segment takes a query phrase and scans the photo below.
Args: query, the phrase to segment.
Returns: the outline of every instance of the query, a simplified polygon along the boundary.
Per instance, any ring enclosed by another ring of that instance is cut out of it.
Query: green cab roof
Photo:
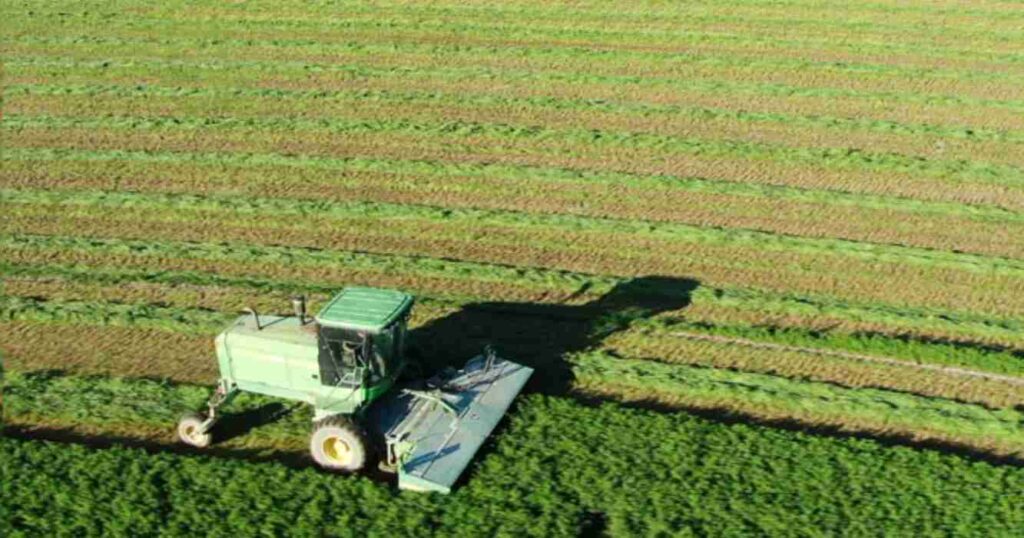
[[[411,295],[393,290],[359,287],[346,287],[328,302],[315,317],[316,322],[323,326],[373,332],[378,332],[402,316],[411,306],[413,299]]]

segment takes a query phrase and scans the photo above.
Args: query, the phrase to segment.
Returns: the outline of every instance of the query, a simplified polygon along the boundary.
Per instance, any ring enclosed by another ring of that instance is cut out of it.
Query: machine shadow
[[[275,402],[239,411],[228,411],[223,413],[221,418],[214,426],[211,432],[215,443],[222,443],[233,438],[242,436],[259,427],[278,421],[301,407],[297,404],[287,405],[279,402]]]
[[[633,322],[687,307],[699,282],[693,279],[658,276],[642,276],[619,284],[603,296],[586,304],[575,305],[504,302],[469,303],[456,313],[430,322],[411,331],[408,352],[413,361],[422,364],[425,372],[437,371],[445,367],[460,367],[469,359],[481,353],[487,345],[492,345],[498,356],[534,368],[534,373],[526,387],[527,391],[555,395],[568,394],[572,380],[572,371],[564,357],[598,347],[603,340],[615,333],[628,329]]]

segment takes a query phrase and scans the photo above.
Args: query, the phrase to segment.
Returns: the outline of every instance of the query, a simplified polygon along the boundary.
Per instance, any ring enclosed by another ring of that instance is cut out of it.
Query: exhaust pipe
[[[250,307],[246,307],[243,311],[252,315],[255,322],[256,328],[258,330],[262,330],[262,327],[258,313],[254,309]]]
[[[292,303],[295,316],[299,319],[300,325],[306,325],[306,299],[304,295],[292,296]]]

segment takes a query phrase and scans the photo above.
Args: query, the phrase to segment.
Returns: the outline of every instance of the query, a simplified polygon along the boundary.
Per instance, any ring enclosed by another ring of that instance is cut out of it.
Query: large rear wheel
[[[314,461],[323,468],[347,472],[355,472],[360,470],[365,466],[368,456],[368,448],[365,434],[359,426],[350,419],[346,417],[337,416],[324,419],[317,423],[311,436],[310,449]]]

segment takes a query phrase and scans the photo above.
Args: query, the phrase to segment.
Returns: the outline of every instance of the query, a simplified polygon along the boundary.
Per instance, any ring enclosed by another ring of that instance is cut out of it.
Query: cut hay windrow
[[[372,201],[393,204],[423,204],[438,207],[516,211],[532,214],[567,214],[588,217],[650,221],[757,231],[799,237],[842,239],[865,243],[886,244],[996,256],[1024,257],[1024,245],[1015,239],[1024,231],[1024,214],[987,206],[977,206],[838,194],[828,201],[829,192],[781,188],[744,188],[736,184],[664,177],[626,176],[623,183],[615,183],[615,175],[572,173],[531,176],[528,169],[508,169],[509,176],[500,175],[504,167],[445,166],[428,163],[354,160],[350,166],[338,159],[338,171],[281,164],[216,164],[192,160],[135,159],[121,160],[114,159],[55,161],[46,158],[7,160],[0,176],[0,188],[79,190],[119,190],[151,194],[237,195],[252,198],[277,198],[341,202]],[[821,212],[827,212],[832,218],[822,221]]]
[[[1014,368],[1014,376],[973,369],[836,350],[792,346],[778,343],[723,337],[702,332],[660,331],[625,331],[612,336],[604,341],[602,348],[615,355],[670,364],[690,365],[708,368],[764,374],[780,377],[828,383],[849,388],[877,388],[983,405],[995,409],[1024,406],[1024,360],[1003,356],[1009,360],[1005,367]]]
[[[608,355],[593,353],[571,358],[577,384],[584,390],[617,392],[627,400],[642,399],[700,407],[719,406],[767,419],[786,416],[815,427],[830,425],[854,432],[910,435],[917,441],[930,440],[962,444],[1003,456],[1024,456],[1024,436],[1019,427],[1024,414],[1012,409],[989,409],[976,405],[871,388],[844,388],[829,384],[787,379],[766,375],[615,358]],[[53,372],[10,372],[5,375],[5,415],[15,423],[36,417],[68,421],[99,427],[106,423],[151,425],[172,424],[183,412],[201,407],[210,390],[205,387],[139,379],[63,375]],[[239,440],[295,439],[297,451],[303,448],[309,429],[309,415],[301,412],[262,427],[259,434]],[[253,395],[251,405],[238,407],[259,407],[274,400]]]
[[[166,377],[180,381],[212,382],[216,376],[212,342],[214,334],[229,323],[230,314],[219,324],[192,320],[196,325],[187,330],[177,322],[191,313],[182,306],[126,309],[122,304],[104,303],[100,297],[118,301],[145,299],[138,294],[148,292],[153,295],[160,290],[125,282],[118,288],[127,292],[115,297],[110,288],[98,288],[101,296],[89,296],[87,287],[64,284],[61,295],[50,295],[45,303],[0,298],[0,312],[11,318],[0,331],[0,347],[8,367],[20,370],[41,370],[56,368],[77,373]],[[718,337],[711,332],[688,333],[693,339],[679,341],[677,329],[649,328],[637,320],[637,329],[623,330],[594,345],[621,355],[676,364],[688,364],[828,382],[847,387],[874,387],[1001,408],[1024,404],[1024,360],[1009,353],[971,353],[971,349],[939,346],[906,346],[898,351],[913,353],[914,358],[902,359],[824,348],[800,348],[772,342]],[[249,304],[264,313],[279,311],[288,297],[276,297],[276,304],[263,295],[263,303],[243,298],[248,289],[197,289],[203,303],[178,297],[172,288],[159,297],[162,305],[202,304],[209,309],[218,292],[230,303]],[[460,312],[458,308],[439,308],[429,305],[413,319],[412,348],[427,344],[419,333]],[[500,339],[496,343],[510,357],[534,363],[529,344]],[[549,318],[544,323],[572,330],[580,323],[570,316],[571,308],[565,308],[565,319]],[[449,349],[464,349],[471,354],[477,337],[464,337],[461,342],[449,341]],[[55,335],[83,338],[80,343],[54,345]],[[898,342],[876,338],[873,343],[884,350],[884,344],[898,348]],[[88,306],[97,309],[99,316],[75,315]],[[490,306],[492,315],[502,317],[501,305]],[[848,337],[840,345],[869,341]],[[311,297],[319,304],[330,296],[317,294]],[[507,317],[521,318],[509,304]],[[100,346],[86,343],[97,338],[104,342]],[[163,315],[172,318],[170,323],[161,323]],[[67,313],[60,310],[62,304],[68,305]],[[458,339],[458,335],[444,335],[449,339]],[[841,341],[838,333],[830,341]],[[14,293],[22,290],[14,283]],[[1011,375],[989,371],[1009,371]]]
[[[355,135],[371,133],[447,137],[493,137],[508,140],[523,139],[543,146],[529,148],[543,152],[557,148],[578,146],[577,151],[592,147],[596,150],[623,148],[718,158],[733,158],[800,163],[828,168],[907,173],[953,182],[972,181],[1024,186],[1024,168],[1011,165],[959,160],[923,159],[892,153],[881,154],[855,149],[792,147],[740,140],[720,140],[662,135],[640,132],[600,131],[582,128],[551,128],[544,126],[452,120],[421,121],[370,117],[306,119],[283,116],[241,117],[168,117],[162,116],[104,117],[25,116],[6,115],[2,129],[11,133],[39,130],[73,130],[190,131],[198,129],[216,132],[262,131],[279,135],[283,132],[299,131],[313,138],[325,135]]]
[[[491,177],[515,185],[527,182],[553,192],[559,185],[570,185],[578,190],[593,187],[635,188],[640,196],[646,191],[658,191],[658,197],[677,191],[692,195],[713,195],[743,197],[753,205],[759,198],[780,199],[789,204],[818,204],[933,216],[958,216],[981,222],[1013,223],[1024,220],[1024,212],[1010,211],[999,207],[776,185],[761,185],[691,176],[629,174],[611,171],[492,163],[379,158],[337,158],[281,154],[104,150],[8,147],[0,157],[5,166],[0,181],[16,183],[37,177],[42,179],[52,176],[71,182],[79,176],[104,175],[118,181],[134,180],[143,185],[148,176],[182,181],[200,189],[198,175],[214,185],[227,183],[237,190],[250,184],[259,185],[260,174],[268,176],[262,183],[283,184],[282,189],[296,189],[302,182],[326,186],[334,184],[346,185],[358,181],[360,174],[403,177],[414,176],[424,181],[465,178],[480,183],[464,186],[466,191],[482,191]],[[33,169],[45,168],[34,176]],[[239,184],[229,183],[236,176]],[[587,196],[590,200],[598,191]]]
[[[408,219],[419,218],[440,221],[466,219],[481,225],[504,225],[528,228],[535,225],[581,231],[590,230],[608,233],[629,232],[632,237],[670,237],[679,242],[685,242],[755,246],[766,250],[790,253],[808,252],[881,262],[896,259],[902,263],[946,268],[981,274],[1017,275],[1024,272],[1024,260],[831,239],[802,238],[747,230],[703,228],[667,223],[655,223],[638,220],[589,218],[570,215],[534,215],[508,211],[476,209],[452,209],[418,205],[389,204],[368,202],[340,203],[306,200],[100,191],[73,191],[5,189],[0,191],[12,212],[37,205],[59,205],[72,214],[76,208],[117,206],[129,211],[136,208],[168,211],[173,210],[203,210],[212,209],[270,216],[304,216],[310,218],[346,218],[357,219],[362,216]]]
[[[941,363],[951,363],[944,355],[954,355],[977,348],[985,353],[973,354],[969,362],[987,362],[991,371],[1013,371],[1013,355],[1001,357],[993,350],[1022,347],[1019,332],[1023,328],[1019,318],[990,318],[966,312],[892,308],[887,305],[857,305],[811,296],[789,296],[746,290],[699,287],[683,297],[670,278],[648,292],[666,303],[681,298],[683,306],[666,312],[675,316],[640,323],[643,327],[671,337],[677,329],[686,328],[727,337],[751,337],[790,344],[844,348],[852,345],[855,351],[896,345],[885,352]],[[466,275],[449,277],[450,286],[431,288],[432,279],[410,272],[407,286],[398,286],[384,273],[356,273],[319,279],[315,285],[294,279],[296,266],[290,263],[280,271],[287,279],[276,279],[273,270],[256,278],[231,269],[229,265],[211,264],[201,270],[174,270],[170,260],[160,259],[160,266],[140,264],[138,260],[121,259],[122,265],[24,265],[5,263],[1,266],[10,277],[4,288],[8,295],[32,298],[135,302],[238,311],[247,305],[276,308],[287,302],[287,293],[306,293],[323,300],[343,285],[356,284],[406,288],[419,294],[421,303],[441,314],[479,302],[494,310],[512,309],[530,302],[589,308],[599,305],[602,297],[629,283],[631,279],[618,279],[614,288],[601,285],[601,278],[578,289],[533,290],[538,296],[491,295],[487,286],[478,286]],[[799,324],[816,320],[823,322],[828,328],[801,329]],[[712,315],[731,308],[746,315],[731,318]],[[105,257],[106,263],[117,263],[117,257]],[[984,361],[985,355],[993,355],[993,361]],[[876,327],[886,327],[890,330],[871,331]],[[926,351],[934,346],[938,353]]]
[[[372,121],[403,119],[410,122],[459,121],[483,124],[543,125],[546,129],[582,129],[608,133],[636,133],[725,143],[749,136],[751,129],[757,129],[759,144],[788,148],[853,148],[871,154],[881,153],[943,161],[957,160],[1011,166],[1024,164],[1020,131],[997,131],[982,128],[976,137],[972,128],[906,125],[882,121],[851,122],[836,118],[756,113],[699,107],[668,112],[636,112],[636,106],[607,105],[589,106],[587,100],[554,101],[550,99],[516,98],[496,99],[488,93],[449,93],[446,87],[436,91],[362,90],[345,95],[301,99],[264,96],[241,99],[237,92],[229,89],[183,97],[94,95],[90,96],[71,94],[42,96],[10,95],[7,100],[7,114],[18,117],[52,116],[191,117],[270,118],[287,109],[289,118],[303,118],[326,122],[333,119]]]
[[[830,24],[827,31],[810,31],[809,23],[820,22],[812,19],[799,20],[791,13],[773,23],[786,23],[786,36],[761,26],[765,21],[729,21],[718,14],[702,15],[687,13],[689,23],[705,27],[705,32],[680,32],[664,19],[648,18],[642,23],[617,11],[587,22],[587,15],[575,9],[571,14],[532,14],[545,20],[524,20],[522,11],[477,12],[477,20],[470,19],[468,10],[451,11],[450,16],[459,18],[458,22],[426,20],[405,8],[401,11],[360,13],[346,9],[344,18],[310,18],[306,12],[283,20],[276,12],[272,19],[254,18],[252,13],[210,13],[202,26],[194,24],[195,16],[191,11],[185,20],[174,10],[155,18],[110,21],[107,35],[122,39],[143,39],[152,42],[156,35],[174,35],[178,39],[208,39],[211,34],[221,36],[211,44],[223,46],[234,41],[250,45],[262,41],[278,45],[293,46],[304,43],[334,46],[349,44],[356,40],[366,44],[451,44],[455,35],[464,47],[471,46],[503,52],[514,51],[529,55],[563,51],[590,53],[605,52],[667,55],[684,51],[702,56],[729,55],[756,58],[832,61],[838,69],[853,69],[870,63],[869,68],[969,68],[977,65],[979,70],[1007,69],[1022,56],[1002,47],[1000,40],[1014,39],[1014,33],[994,34],[993,30],[978,32],[962,27],[957,30],[961,40],[940,41],[933,32],[922,39],[915,25],[906,25],[894,31],[887,50],[877,38],[881,25],[872,26],[873,40],[865,40],[864,32],[849,32],[843,40],[842,24]],[[20,40],[46,40],[52,29],[18,12],[13,15],[21,24]],[[66,34],[83,36],[64,40],[72,43],[97,39],[89,33],[89,13],[82,13],[66,26]],[[546,17],[572,17],[576,24],[569,28]],[[968,38],[975,47],[968,49],[961,43]],[[940,23],[948,29],[952,20],[945,18]]]
[[[50,149],[89,151],[127,151],[204,153],[289,154],[307,158],[445,161],[585,170],[605,170],[618,173],[696,177],[712,180],[904,197],[936,201],[991,205],[1018,212],[1024,208],[1024,173],[1017,166],[953,161],[919,161],[907,156],[892,155],[876,162],[870,152],[821,148],[786,148],[767,145],[669,138],[675,141],[662,148],[662,136],[622,133],[620,140],[591,146],[584,141],[598,135],[592,132],[577,132],[579,139],[557,138],[563,130],[498,124],[385,122],[355,120],[329,129],[310,125],[300,131],[293,130],[295,121],[286,120],[281,128],[272,129],[274,121],[267,121],[264,130],[240,120],[209,119],[210,127],[176,125],[171,118],[119,119],[105,120],[112,127],[99,129],[104,120],[51,119],[44,125],[15,127],[13,118],[3,125],[13,150]],[[814,156],[829,155],[820,163]]]
[[[729,108],[597,99],[565,98],[547,95],[507,95],[497,96],[469,85],[440,83],[429,89],[409,88],[407,84],[381,88],[365,83],[354,89],[231,87],[196,83],[182,74],[180,79],[171,78],[180,71],[168,72],[166,81],[175,85],[147,85],[113,84],[109,81],[124,68],[137,68],[138,63],[120,64],[108,61],[99,63],[74,63],[63,66],[67,71],[97,69],[102,66],[102,84],[9,84],[5,89],[9,108],[22,115],[44,115],[44,110],[59,111],[66,115],[81,116],[101,111],[118,116],[113,107],[118,104],[138,115],[139,106],[152,102],[160,110],[179,109],[178,115],[196,115],[197,109],[214,108],[223,115],[261,115],[286,102],[290,116],[322,116],[336,111],[326,105],[341,107],[348,104],[415,103],[421,107],[442,104],[476,107],[497,106],[508,112],[530,109],[611,114],[642,119],[646,129],[668,129],[658,119],[668,121],[735,122],[740,125],[760,125],[762,129],[775,123],[789,128],[814,129],[817,134],[840,131],[848,138],[854,133],[878,133],[884,135],[899,135],[909,141],[916,137],[940,137],[953,144],[960,140],[978,142],[970,148],[985,151],[984,142],[1024,143],[1024,132],[932,124],[916,124],[857,117],[802,115]],[[8,68],[16,73],[27,64],[13,62]],[[86,103],[94,103],[95,109],[86,108]]]
[[[453,258],[477,262],[509,264],[624,276],[657,275],[694,279],[710,287],[737,287],[830,295],[838,299],[858,301],[876,300],[899,306],[946,308],[1013,317],[1023,309],[1013,298],[1020,297],[1016,261],[1010,260],[837,241],[810,240],[706,229],[594,219],[372,204],[345,205],[277,200],[151,196],[117,193],[73,193],[5,191],[9,209],[3,227],[6,233],[68,235],[69,231],[107,238],[245,242]],[[331,231],[342,220],[352,233],[340,235]],[[97,214],[96,207],[118,207],[116,214]]]
[[[930,440],[986,447],[1004,455],[1024,456],[1024,432],[1020,427],[1024,412],[1012,409],[993,410],[952,401],[868,388],[848,389],[825,383],[793,380],[760,374],[618,358],[606,354],[592,353],[573,357],[572,362],[577,384],[582,391],[608,396],[615,395],[628,401],[641,401],[702,409],[719,408],[755,416],[763,420],[792,419],[816,427],[835,427],[845,431],[908,436],[919,441]]]
[[[191,130],[94,130],[82,128],[61,130],[44,128],[23,130],[10,137],[12,150],[67,150],[93,152],[174,153],[240,153],[243,157],[281,154],[297,156],[304,160],[401,160],[542,167],[578,170],[606,170],[618,173],[691,177],[713,180],[788,186],[801,189],[836,191],[843,193],[866,193],[888,197],[906,197],[930,201],[993,206],[1017,212],[1024,208],[1020,192],[1024,187],[1001,178],[994,181],[956,183],[947,193],[938,187],[950,183],[948,179],[897,171],[848,169],[761,160],[723,160],[713,155],[664,155],[663,151],[608,148],[606,152],[585,154],[557,153],[557,144],[549,148],[544,140],[499,142],[491,137],[451,133],[434,136],[410,133],[331,134],[323,132],[311,137],[238,129],[208,132]],[[537,147],[546,148],[542,154],[536,151]],[[644,161],[645,156],[656,160]]]
[[[768,331],[756,328],[707,326],[700,323],[635,319],[620,322],[623,331],[603,340],[605,346],[633,356],[643,356],[668,362],[692,363],[781,374],[799,378],[807,376],[852,386],[878,386],[1002,407],[1021,402],[1020,384],[1024,382],[1024,357],[992,351],[980,353],[968,347],[905,343],[898,340],[834,333],[828,337],[803,335],[795,331]],[[313,305],[330,297],[330,287],[306,289],[276,286],[277,293],[268,294],[247,287],[245,282],[230,283],[219,277],[211,279],[220,285],[204,285],[191,277],[192,284],[185,289],[155,281],[130,281],[135,274],[95,271],[78,273],[86,278],[76,281],[71,273],[35,281],[10,278],[0,311],[6,319],[29,323],[89,324],[156,329],[196,336],[205,334],[210,338],[246,304],[264,313],[277,311],[288,302],[286,292],[312,293]],[[586,319],[604,314],[569,305],[534,313],[553,325],[565,324],[568,332],[588,329]],[[428,297],[413,321],[414,327],[437,327],[443,318],[460,313],[460,304],[438,303]],[[18,364],[47,364],[49,354],[31,351],[32,338],[30,329],[22,324],[26,332],[16,336],[21,343],[4,345],[7,356]],[[522,323],[524,303],[463,304],[467,312],[486,311],[497,318],[512,315]],[[496,343],[511,354],[533,358],[528,343],[501,339]],[[678,340],[681,325],[713,344],[694,347]],[[843,348],[872,352],[874,368],[862,368],[869,359]],[[475,345],[453,346],[456,335],[444,334],[450,350],[465,347],[470,354]],[[202,359],[185,356],[167,366],[176,370],[174,364]],[[892,359],[879,354],[894,351],[905,359]],[[167,273],[156,275],[174,280],[178,275]],[[422,339],[414,329],[413,342]],[[152,374],[165,368],[153,365]],[[795,341],[805,345],[799,349],[791,344]],[[476,337],[462,336],[467,344]],[[767,351],[749,353],[760,346]],[[742,336],[754,336],[758,341],[747,340]],[[218,309],[224,311],[219,317],[212,311]],[[588,323],[600,324],[600,316]],[[95,364],[87,357],[80,362]],[[775,360],[783,354],[786,361]]]
[[[656,42],[717,36],[715,30],[727,35],[726,29],[735,24],[735,31],[746,30],[755,36],[770,35],[780,26],[785,26],[797,35],[818,33],[858,39],[852,41],[833,39],[840,45],[856,45],[882,34],[896,38],[895,44],[923,45],[952,37],[927,31],[922,22],[940,22],[971,37],[998,39],[1019,31],[1020,14],[1005,4],[987,10],[976,3],[969,6],[943,7],[908,4],[869,4],[865,5],[788,3],[783,5],[751,4],[729,6],[726,10],[716,3],[698,2],[685,5],[589,6],[585,9],[554,4],[525,5],[520,3],[502,5],[442,3],[419,5],[402,2],[368,5],[353,4],[344,6],[344,17],[325,18],[303,6],[276,5],[271,9],[261,6],[213,6],[197,4],[189,11],[178,10],[173,6],[138,5],[132,17],[111,21],[102,10],[70,10],[65,6],[40,4],[39,15],[53,16],[57,9],[76,16],[70,21],[102,21],[121,26],[157,28],[163,25],[179,25],[199,19],[207,24],[264,31],[279,29],[292,38],[310,31],[340,31],[369,26],[381,30],[409,28],[409,22],[418,22],[428,29],[439,28],[500,34],[497,30],[508,25],[509,31],[535,35],[556,32],[601,43],[625,41],[627,37],[645,36]],[[674,19],[684,15],[689,23],[706,31],[692,36],[675,32]],[[10,14],[38,24],[46,17],[24,17],[25,11],[12,9]],[[571,15],[580,25],[568,26],[555,23]],[[856,19],[826,17],[837,12],[841,17],[854,10],[860,17]],[[990,32],[982,32],[979,23]]]
[[[5,423],[21,426],[64,424],[90,428],[96,434],[103,434],[105,427],[129,432],[134,428],[149,430],[163,427],[162,444],[169,445],[175,443],[173,426],[183,414],[201,408],[211,392],[209,386],[167,382],[163,380],[117,377],[67,375],[57,371],[18,372],[13,370],[5,373]],[[279,419],[259,428],[258,435],[243,436],[223,444],[222,448],[284,449],[294,453],[302,452],[307,446],[312,415],[311,408],[282,404],[279,400],[245,393],[233,407],[234,412],[255,412],[263,407],[275,405],[292,412],[282,413]]]
[[[299,74],[329,77],[323,81],[396,76],[419,78],[440,77],[443,81],[483,77],[506,82],[564,83],[633,86],[650,89],[659,87],[681,91],[722,91],[779,97],[809,96],[842,97],[855,100],[884,98],[919,106],[953,106],[1019,110],[1024,106],[1017,90],[1001,91],[992,96],[963,94],[952,91],[943,93],[917,91],[913,88],[894,87],[882,90],[878,84],[860,86],[826,85],[828,81],[820,81],[816,84],[752,76],[730,78],[709,76],[705,81],[670,74],[637,76],[626,70],[621,74],[573,70],[569,65],[537,69],[511,56],[511,66],[488,66],[470,62],[460,66],[433,66],[429,54],[396,57],[389,64],[359,55],[344,57],[345,61],[325,61],[326,55],[274,60],[257,56],[232,60],[233,55],[188,59],[127,55],[135,47],[120,47],[125,50],[107,59],[95,60],[96,52],[85,50],[76,55],[67,55],[75,49],[59,48],[48,54],[19,55],[10,62],[16,73],[28,75],[33,71],[60,68],[55,79],[68,83],[76,80],[76,72],[86,73],[100,69],[102,80],[110,81],[120,70],[129,73],[151,73],[161,67],[170,77],[180,77],[173,72],[183,69],[244,74],[252,76],[292,76],[288,80],[300,79]],[[217,79],[216,73],[211,73],[212,81]]]
[[[743,82],[755,77],[763,81],[796,86],[831,88],[862,91],[884,86],[901,93],[937,96],[957,96],[985,100],[1020,100],[1024,95],[1017,86],[1024,78],[1010,67],[997,71],[905,66],[858,61],[852,62],[814,61],[806,57],[792,58],[732,52],[727,49],[709,50],[702,54],[635,50],[592,50],[581,47],[526,47],[513,43],[476,46],[465,41],[455,44],[429,39],[425,42],[409,42],[413,35],[394,43],[383,43],[379,33],[350,36],[346,43],[277,40],[172,38],[155,41],[149,36],[141,39],[91,38],[86,35],[61,37],[54,43],[36,38],[4,42],[4,54],[24,57],[61,55],[74,58],[103,57],[122,59],[127,51],[142,58],[180,58],[182,49],[188,49],[186,57],[193,60],[211,60],[226,58],[255,61],[322,62],[329,58],[339,63],[364,62],[371,56],[378,66],[443,65],[454,67],[482,67],[549,72],[559,69],[574,73],[602,76],[635,76],[659,79],[678,79],[691,78]]]
[[[859,91],[820,87],[805,87],[765,82],[608,76],[593,74],[574,74],[563,69],[550,72],[492,69],[481,67],[429,67],[418,64],[388,67],[372,63],[279,62],[226,60],[109,59],[100,61],[57,56],[22,58],[8,62],[6,77],[10,84],[52,85],[58,82],[64,86],[137,85],[140,78],[153,86],[195,86],[195,78],[182,75],[182,70],[203,72],[203,87],[223,89],[252,88],[309,91],[322,91],[326,88],[351,87],[391,91],[416,89],[427,92],[447,88],[484,93],[500,88],[501,94],[523,98],[556,97],[572,100],[594,100],[638,102],[659,105],[729,109],[797,116],[836,117],[836,101],[841,100],[840,115],[847,118],[860,117],[873,124],[892,122],[913,125],[940,125],[969,137],[976,129],[1019,132],[1024,126],[1018,115],[994,114],[992,108],[1020,108],[1020,102],[1007,103],[995,100],[973,100],[957,95],[933,96],[887,91]],[[883,105],[891,101],[903,103],[899,110]]]
[[[35,297],[49,286],[49,292],[40,296],[68,295],[81,298],[77,285],[115,286],[115,290],[97,291],[100,297],[136,297],[131,293],[142,292],[146,302],[169,303],[172,295],[216,309],[240,309],[243,305],[212,292],[220,287],[246,289],[259,304],[281,304],[285,293],[327,294],[341,286],[353,283],[411,289],[429,302],[437,301],[453,307],[479,301],[511,304],[528,302],[575,305],[596,301],[631,279],[578,275],[566,279],[553,272],[546,286],[527,280],[520,284],[510,275],[505,289],[486,286],[488,266],[480,267],[484,283],[475,279],[472,272],[445,274],[418,273],[414,264],[402,271],[407,275],[396,282],[386,257],[380,257],[382,271],[352,269],[304,273],[304,268],[316,270],[316,260],[303,259],[300,250],[290,262],[274,261],[275,253],[248,247],[238,251],[200,253],[204,245],[186,244],[196,250],[180,257],[164,257],[159,249],[151,252],[149,259],[99,252],[93,257],[68,257],[69,249],[41,253],[40,258],[13,255],[3,258],[2,268],[10,277],[5,288],[8,294]],[[760,326],[758,337],[789,342],[798,326],[810,324],[817,336],[812,341],[826,343],[831,332],[913,338],[924,341],[945,341],[1020,347],[1021,322],[1015,318],[994,318],[961,311],[896,308],[890,305],[849,303],[819,296],[768,293],[756,290],[710,288],[702,285],[691,292],[683,313],[689,324],[707,330],[722,326]],[[680,292],[667,281],[663,290],[650,290],[667,300]],[[165,292],[153,297],[143,292],[148,285],[150,292],[168,286]],[[268,271],[252,271],[252,264],[257,262]],[[119,284],[134,283],[132,289],[116,289]],[[63,254],[69,265],[54,264]],[[152,249],[154,245],[141,243],[140,251]],[[233,258],[244,258],[245,262],[231,263]],[[322,261],[336,260],[327,254]]]
[[[350,283],[401,288],[455,305],[474,301],[579,304],[598,300],[629,278],[428,258],[245,244],[143,241],[28,235],[0,239],[0,262],[10,278],[57,278],[70,281],[115,284],[119,282],[143,282],[169,285],[242,287],[274,296],[286,292],[325,293]],[[899,308],[883,303],[854,303],[821,296],[771,293],[752,289],[717,288],[701,285],[690,293],[691,302],[683,313],[692,324],[706,321],[712,325],[759,325],[795,328],[807,326],[823,334],[833,331],[913,335],[920,339],[966,341],[1014,346],[1020,339],[1021,323],[961,311]],[[757,338],[774,338],[782,335],[766,333]],[[664,294],[676,291],[666,284]],[[806,345],[807,341],[785,342]]]

